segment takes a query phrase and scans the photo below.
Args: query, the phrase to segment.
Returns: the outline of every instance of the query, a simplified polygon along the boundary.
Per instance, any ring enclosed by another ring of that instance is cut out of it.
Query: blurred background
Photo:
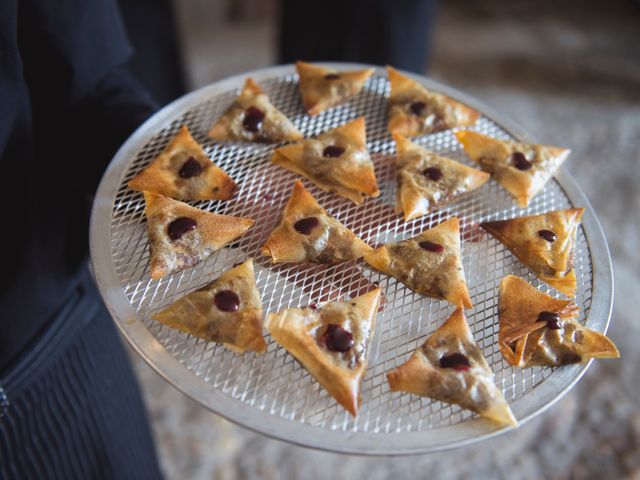
[[[135,353],[131,354],[145,395],[164,472],[169,479],[295,478],[381,478],[640,478],[640,346],[640,319],[640,203],[640,4],[631,0],[561,0],[544,2],[531,0],[449,0],[431,3],[417,18],[424,28],[403,29],[402,21],[395,25],[397,43],[386,55],[402,67],[426,74],[478,98],[499,113],[513,119],[541,142],[569,147],[574,151],[566,166],[586,192],[602,222],[613,256],[616,290],[610,335],[621,351],[622,360],[596,362],[576,388],[548,412],[511,433],[472,447],[434,455],[400,458],[358,458],[312,451],[272,440],[229,423],[197,405],[164,382]],[[137,53],[131,66],[163,104],[183,93],[227,76],[275,64],[301,53],[300,44],[326,43],[338,29],[367,29],[342,16],[347,2],[283,2],[288,9],[307,9],[287,20],[279,0],[197,0],[165,2],[121,0],[121,7]],[[368,45],[349,44],[333,58],[300,58],[306,60],[342,60],[367,61],[381,51],[373,36],[362,34]],[[416,2],[400,0],[388,3],[399,9]],[[174,65],[159,76],[153,65]],[[361,1],[358,8],[365,12],[368,2]],[[385,2],[370,0],[371,8]],[[158,19],[149,18],[149,11],[158,13]],[[314,30],[326,33],[308,38]]]

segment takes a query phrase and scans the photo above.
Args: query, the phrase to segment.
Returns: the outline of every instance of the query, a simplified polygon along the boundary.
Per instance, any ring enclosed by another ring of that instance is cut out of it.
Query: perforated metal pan
[[[211,410],[239,424],[272,437],[315,448],[339,452],[375,455],[424,453],[466,445],[507,431],[457,406],[388,390],[385,373],[405,362],[413,352],[453,311],[448,303],[417,295],[395,280],[373,270],[360,261],[329,267],[289,265],[271,266],[258,250],[277,222],[297,176],[269,162],[273,145],[215,142],[206,137],[207,130],[233,100],[247,75],[257,80],[273,101],[307,137],[365,115],[368,141],[382,193],[359,206],[304,182],[322,206],[371,245],[408,238],[456,214],[462,221],[463,266],[474,307],[467,311],[470,327],[495,374],[495,378],[521,424],[544,411],[571,389],[590,365],[557,368],[513,368],[503,360],[497,345],[497,297],[499,280],[509,273],[517,274],[552,296],[558,293],[536,279],[506,248],[477,228],[481,221],[508,218],[574,206],[587,208],[578,236],[575,264],[578,281],[576,301],[581,310],[579,321],[597,330],[606,332],[612,307],[613,289],[611,262],[603,232],[585,196],[566,171],[562,169],[526,209],[520,209],[502,187],[492,180],[480,189],[430,215],[406,224],[394,211],[395,191],[394,143],[387,132],[385,110],[389,87],[383,68],[379,68],[356,99],[313,118],[305,114],[301,104],[294,67],[280,66],[243,74],[204,87],[168,105],[139,128],[119,150],[104,175],[94,204],[91,227],[91,255],[97,282],[105,302],[121,332],[135,350],[167,381]],[[331,299],[345,299],[371,289],[372,282],[378,282],[386,298],[384,309],[378,316],[367,373],[362,384],[362,406],[356,419],[344,411],[290,355],[267,335],[268,351],[265,355],[235,354],[218,345],[179,332],[151,320],[153,314],[189,292],[205,284],[246,257],[253,257],[265,313]],[[195,206],[219,213],[256,218],[256,224],[242,238],[197,266],[159,281],[151,281],[148,268],[148,247],[142,194],[127,189],[127,182],[163,149],[182,123],[187,125],[212,159],[239,183],[239,194],[229,202],[192,202]],[[415,75],[409,75],[425,85],[469,105],[483,114],[473,129],[498,138],[532,140],[528,135],[478,102],[449,87]],[[471,165],[450,130],[417,139],[421,145]],[[359,69],[366,65],[336,64],[335,69]]]

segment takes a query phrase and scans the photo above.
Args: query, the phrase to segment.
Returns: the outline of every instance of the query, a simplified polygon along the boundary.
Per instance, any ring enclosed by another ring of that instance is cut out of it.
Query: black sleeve
[[[149,93],[126,71],[126,64],[132,53],[117,6],[113,0],[22,0],[19,5],[18,22],[19,45],[24,67],[24,74],[31,98],[37,158],[45,158],[47,152],[64,152],[63,158],[54,159],[64,163],[65,175],[55,180],[84,193],[93,193],[103,171],[118,147],[137,126],[157,108]],[[57,170],[51,167],[53,177],[57,177]]]

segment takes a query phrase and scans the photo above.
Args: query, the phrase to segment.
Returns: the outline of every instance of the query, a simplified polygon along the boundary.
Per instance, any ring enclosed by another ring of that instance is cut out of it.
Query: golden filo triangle
[[[147,227],[150,252],[150,271],[152,279],[157,280],[165,276],[196,265],[218,250],[245,233],[255,222],[249,218],[227,216],[201,210],[176,200],[156,194],[145,192]]]
[[[329,302],[319,307],[293,308],[269,314],[266,321],[266,328],[276,342],[282,346],[306,368],[313,377],[350,413],[355,416],[361,403],[360,386],[367,367],[371,339],[373,338],[376,317],[381,297],[381,289],[375,289],[365,294],[345,302]]]
[[[573,208],[562,210],[553,211],[539,215],[520,217],[506,220],[483,222],[480,226],[502,243],[540,279],[568,296],[575,296],[576,286],[576,276],[574,266],[574,258],[577,232],[584,212],[584,208]]]
[[[366,129],[364,116],[323,133],[316,137],[307,139],[300,143],[293,144],[278,148],[273,152],[272,161],[276,164],[305,177],[323,190],[340,195],[358,204],[362,203],[367,197],[376,197],[380,194],[373,165],[366,144]]]
[[[387,244],[372,251],[364,253],[364,260],[370,265],[380,271],[395,278],[417,293],[426,296],[441,299],[445,299],[454,305],[461,305],[466,308],[471,308],[472,304],[465,281],[461,258],[459,221],[457,217],[452,217],[433,228],[425,231],[415,237],[396,243]]]
[[[388,66],[387,73],[391,88],[388,104],[388,129],[390,133],[411,137],[433,133],[457,127],[472,125],[479,118],[480,114],[471,108],[449,97],[429,89],[415,80]]]
[[[317,115],[326,110],[341,104],[358,94],[362,89],[366,81],[374,72],[373,68],[355,71],[338,71],[334,69],[299,61],[296,64],[296,69],[299,76],[299,86],[304,107],[309,115]]]
[[[520,207],[527,207],[531,200],[546,184],[566,159],[570,153],[569,149],[547,145],[501,140],[483,135],[472,131],[457,131],[456,135],[468,156],[505,188],[516,200]]]
[[[223,344],[231,350],[239,353],[249,351],[263,353],[267,350],[262,331],[262,307],[259,293],[256,285],[253,260],[249,259],[243,263],[227,271],[210,283],[186,295],[155,315],[153,319],[174,328],[206,340]]]
[[[227,200],[233,197],[237,187],[236,183],[208,157],[202,148],[192,137],[187,127],[183,125],[162,152],[142,171],[129,181],[128,186],[133,190],[150,192],[182,200]]]
[[[452,201],[484,185],[490,177],[488,173],[469,167],[449,158],[439,155],[412,142],[402,135],[394,134],[393,137],[396,143],[397,187],[397,195],[396,210],[403,213],[406,222],[429,213],[439,206]]]
[[[518,426],[517,422],[501,392],[494,383],[494,376],[481,351],[475,342],[468,325],[462,308],[458,307],[451,315],[444,324],[431,334],[423,345],[419,347],[407,362],[387,374],[388,382],[392,391],[407,392],[445,402],[459,405],[501,425],[510,426]]]
[[[498,341],[500,350],[507,362],[517,367],[546,366],[558,366],[585,362],[593,358],[616,358],[620,356],[615,344],[603,334],[588,328],[578,322],[579,307],[571,300],[556,299],[540,291],[521,278],[509,274],[500,282],[499,299],[499,330]]]
[[[291,195],[284,209],[280,223],[270,235],[261,250],[262,254],[269,257],[275,262],[311,262],[323,264],[335,264],[359,258],[367,251],[372,250],[369,246],[321,207],[316,200],[304,187],[302,182],[298,180],[294,184]]]
[[[248,77],[240,94],[211,128],[208,133],[209,137],[216,140],[233,140],[251,142],[275,143],[286,141],[295,141],[303,139],[303,135],[285,115],[273,105],[266,94],[252,78]]]

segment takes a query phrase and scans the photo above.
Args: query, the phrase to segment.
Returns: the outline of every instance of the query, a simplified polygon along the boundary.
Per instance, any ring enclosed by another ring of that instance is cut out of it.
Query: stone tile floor
[[[472,478],[640,478],[640,380],[636,369],[640,362],[640,321],[634,317],[640,310],[640,11],[631,1],[587,2],[501,2],[497,0],[466,2],[459,1],[442,2],[435,38],[435,51],[430,75],[472,95],[513,119],[543,142],[571,147],[573,152],[567,166],[590,198],[607,235],[614,262],[616,293],[610,335],[619,346],[623,360],[597,362],[572,392],[545,414],[512,433],[463,450],[405,458],[365,458],[317,452],[272,440],[234,425],[205,410],[168,385],[141,360],[132,355],[148,405],[164,472],[171,479],[290,478],[294,479],[347,478],[387,479],[398,478],[467,479]],[[220,11],[219,2],[202,1],[177,3],[185,44],[185,55],[193,88],[228,75],[272,64],[274,27],[269,18],[228,26],[215,21]]]

